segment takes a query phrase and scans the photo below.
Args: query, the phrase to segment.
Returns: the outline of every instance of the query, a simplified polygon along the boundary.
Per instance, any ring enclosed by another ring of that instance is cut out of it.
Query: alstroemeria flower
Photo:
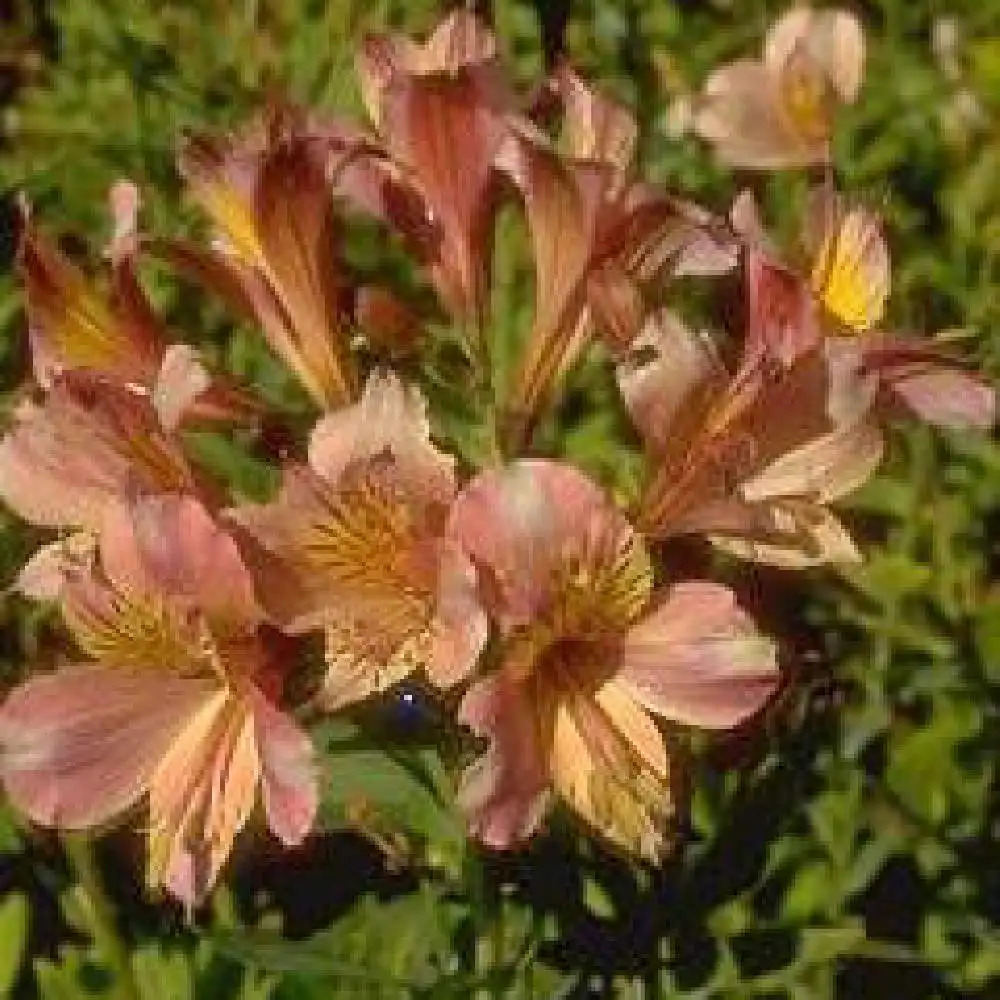
[[[336,252],[337,227],[326,171],[326,150],[295,109],[274,107],[241,134],[217,137],[201,136],[190,139],[180,155],[180,167],[191,195],[208,214],[217,230],[216,254],[210,257],[185,244],[167,244],[163,252],[260,323],[271,349],[289,366],[318,406],[327,410],[347,403],[355,396],[357,380],[346,328],[343,269]]]
[[[366,39],[357,61],[363,96],[376,134],[365,137],[348,133],[341,144],[347,153],[331,166],[335,186],[343,194],[402,233],[424,265],[444,305],[456,318],[481,331],[488,299],[488,271],[495,200],[493,162],[513,101],[500,70],[493,34],[469,12],[455,9],[440,23],[422,46],[403,36],[373,36]]]
[[[93,828],[112,820],[149,796],[149,883],[163,886],[190,908],[205,898],[252,811],[260,788],[269,827],[284,844],[299,844],[311,828],[317,798],[309,738],[273,704],[282,676],[263,634],[252,581],[232,541],[193,498],[161,496],[106,508],[100,539],[101,569],[73,576],[62,591],[65,620],[90,661],[34,677],[10,693],[0,710],[0,775],[12,802],[37,823],[67,829]]]
[[[533,245],[536,289],[535,318],[508,403],[515,437],[525,437],[556,380],[571,365],[595,329],[602,333],[613,353],[620,354],[638,333],[645,314],[642,287],[665,274],[719,274],[736,265],[736,245],[706,212],[655,187],[632,179],[630,169],[638,130],[631,112],[589,87],[566,67],[554,77],[553,86],[563,101],[565,152],[559,151],[534,129],[512,127],[497,157],[497,165],[509,175],[523,197]]]
[[[758,710],[775,689],[778,675],[773,644],[759,634],[727,588],[706,582],[686,582],[654,593],[650,560],[639,537],[597,486],[573,468],[546,461],[523,461],[505,469],[483,473],[459,495],[452,512],[449,533],[466,548],[482,577],[484,594],[502,636],[498,671],[475,684],[465,696],[458,717],[491,742],[488,750],[466,772],[459,795],[475,836],[494,848],[507,848],[532,835],[553,792],[604,838],[623,849],[653,860],[665,850],[667,824],[676,808],[669,749],[651,716],[707,729],[732,727]]]
[[[769,170],[829,163],[834,114],[839,105],[854,103],[861,85],[864,57],[864,40],[860,24],[852,14],[839,9],[814,10],[799,5],[784,15],[768,32],[762,60],[741,59],[718,68],[707,79],[694,122],[695,132],[713,145],[719,158],[731,166]]]
[[[23,210],[23,225],[19,248],[19,271],[24,290],[33,367],[37,383],[47,389],[62,371],[85,370],[150,395],[164,425],[174,427],[184,419],[242,420],[257,413],[252,397],[221,379],[211,377],[190,345],[170,342],[169,332],[151,308],[136,273],[139,240],[135,229],[140,197],[133,184],[122,180],[112,187],[109,198],[115,232],[106,252],[111,264],[108,290],[100,289],[38,229],[26,205]]]
[[[476,599],[474,572],[456,544],[444,537],[445,518],[456,489],[452,460],[432,446],[422,398],[389,374],[373,374],[358,405],[328,415],[317,424],[310,439],[309,465],[288,467],[279,498],[271,504],[236,508],[231,515],[265,550],[258,573],[262,597],[275,619],[293,634],[322,628],[326,637],[327,677],[318,701],[330,710],[386,689],[417,668],[423,668],[433,683],[446,687],[465,677],[475,664],[485,640],[486,621]]]
[[[171,492],[198,493],[199,487],[175,436],[165,430],[148,397],[86,371],[67,371],[55,378],[43,403],[26,402],[17,411],[13,426],[0,441],[0,498],[26,521],[40,527],[77,529],[78,533],[43,546],[22,571],[15,587],[26,595],[39,599],[56,597],[66,568],[86,561],[94,545],[89,541],[101,525],[107,506],[129,495]]]
[[[619,367],[619,380],[627,406],[651,453],[653,469],[642,499],[639,518],[640,528],[655,537],[705,532],[716,544],[744,558],[794,568],[825,562],[855,561],[860,557],[848,533],[827,505],[863,483],[882,460],[883,438],[864,407],[851,409],[835,420],[828,414],[831,377],[822,351],[800,355],[791,368],[764,365],[759,357],[747,357],[735,375],[730,375],[717,356],[708,337],[695,335],[666,310],[653,316],[636,345],[636,360]]]
[[[996,401],[993,389],[978,375],[964,369],[961,360],[930,341],[879,332],[890,290],[890,260],[879,217],[862,206],[847,206],[841,198],[819,191],[812,196],[803,233],[804,260],[798,271],[783,264],[763,231],[752,196],[744,192],[733,207],[733,226],[747,242],[743,254],[746,298],[747,354],[773,358],[787,366],[817,348],[826,351],[833,377],[831,389],[832,414],[878,405],[881,409],[902,407],[930,423],[950,428],[987,428],[995,422]]]

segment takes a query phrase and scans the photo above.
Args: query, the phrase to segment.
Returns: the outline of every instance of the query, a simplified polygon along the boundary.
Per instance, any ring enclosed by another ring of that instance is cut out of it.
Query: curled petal
[[[169,430],[175,429],[196,399],[208,389],[211,381],[207,371],[201,363],[194,349],[185,344],[176,344],[167,349],[152,391],[152,402],[163,427]]]
[[[870,422],[864,420],[839,426],[832,431],[778,458],[743,484],[740,491],[744,499],[752,503],[781,496],[808,496],[821,503],[828,503],[858,488],[872,475],[880,463],[884,452],[884,441],[880,429]]]
[[[290,107],[273,107],[241,136],[220,138],[194,137],[181,154],[181,168],[191,191],[223,235],[222,267],[208,266],[197,255],[183,249],[179,252],[196,273],[256,314],[274,351],[291,367],[315,401],[325,409],[346,402],[354,393],[354,373],[342,324],[344,286],[336,253],[336,226],[321,145],[309,134],[301,115]]]
[[[491,741],[487,751],[465,771],[459,791],[459,802],[468,819],[471,834],[488,846],[498,849],[510,848],[529,838],[537,828],[547,804],[549,781],[547,750],[539,716],[540,705],[534,702],[525,686],[509,679],[501,672],[473,685],[465,696],[459,709],[458,720]]]
[[[744,252],[745,305],[746,313],[746,352],[749,357],[774,357],[789,367],[821,343],[823,331],[817,313],[816,301],[805,281],[777,263],[767,253],[749,245]]]
[[[203,681],[169,676],[151,669],[127,670],[96,665],[70,667],[51,674],[37,676],[13,691],[0,709],[0,776],[13,803],[37,823],[75,829],[101,825],[135,804],[145,792],[153,769],[169,744],[210,689]]]
[[[638,128],[634,117],[630,111],[591,88],[567,66],[562,66],[555,75],[554,83],[562,99],[565,110],[564,125],[569,154],[577,158],[595,160],[608,164],[623,176],[631,164],[638,136]]]
[[[720,533],[708,536],[715,546],[739,558],[787,569],[802,569],[818,565],[859,563],[862,557],[847,529],[833,513],[819,504],[800,499],[784,499],[742,508],[732,522],[719,524]],[[703,518],[704,530],[711,531],[711,513]]]
[[[496,41],[492,33],[476,16],[459,7],[449,13],[436,27],[423,46],[404,36],[373,35],[365,39],[357,60],[357,69],[364,102],[370,118],[377,127],[382,123],[382,95],[396,76],[407,74],[417,76],[437,74],[455,74],[462,69],[493,62],[497,56]]]
[[[454,73],[464,67],[491,62],[497,58],[496,38],[490,29],[477,17],[466,9],[456,8],[449,13],[435,28],[424,45],[416,68],[419,73]]]
[[[769,30],[765,44],[765,62],[769,67],[782,68],[798,51],[803,51],[829,82],[842,102],[851,103],[856,99],[862,82],[864,58],[864,38],[860,22],[850,13],[840,9],[812,10],[807,7],[796,7],[789,11]]]
[[[161,331],[140,293],[145,312],[130,309],[131,301],[117,302],[97,289],[85,276],[34,224],[28,208],[23,208],[23,226],[18,255],[19,273],[24,286],[35,377],[44,388],[50,386],[54,377],[63,370],[88,369],[114,375],[122,381],[147,382],[155,370]]]
[[[423,204],[424,224],[437,238],[423,241],[433,279],[450,310],[461,319],[479,325],[483,322],[487,293],[488,242],[494,207],[492,168],[505,131],[505,117],[509,99],[494,66],[484,65],[462,69],[452,74],[397,75],[382,96],[382,130],[390,155],[402,166]]]
[[[511,134],[497,154],[497,165],[512,178],[524,198],[534,253],[536,292],[535,317],[518,377],[512,407],[523,415],[533,414],[551,386],[557,372],[564,368],[585,303],[585,279],[590,265],[600,200],[606,185],[606,176],[596,165],[582,165],[574,171],[543,145],[522,134]]]
[[[12,589],[31,600],[52,601],[59,599],[68,578],[91,568],[96,554],[96,539],[93,533],[88,531],[78,531],[42,546],[29,560],[20,571]]]
[[[927,422],[950,429],[989,429],[996,422],[996,397],[994,389],[981,377],[964,369],[959,359],[932,345],[901,338],[882,338],[861,345],[853,360],[856,367],[856,377],[863,382],[874,377],[892,398]]]
[[[714,728],[732,727],[758,710],[773,693],[779,678],[774,644],[756,631],[751,620],[737,605],[732,591],[712,583],[690,582],[673,586],[658,607],[630,630],[622,645],[619,679],[643,705],[660,716],[683,724]]]
[[[727,376],[714,346],[706,335],[693,333],[670,310],[661,310],[648,318],[640,336],[633,342],[631,357],[618,366],[618,380],[625,402],[633,421],[650,448],[660,455],[665,455],[687,446],[705,413],[706,406],[720,390]]]

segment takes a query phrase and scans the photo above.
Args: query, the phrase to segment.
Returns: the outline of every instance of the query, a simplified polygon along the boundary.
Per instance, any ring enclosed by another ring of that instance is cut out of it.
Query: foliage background
[[[141,897],[137,843],[125,833],[107,837],[98,849],[27,830],[0,810],[0,996],[137,998],[536,997],[1000,997],[1000,813],[997,793],[1000,663],[1000,448],[994,440],[915,429],[894,434],[894,459],[848,506],[869,557],[862,570],[801,576],[728,568],[777,632],[792,640],[791,683],[765,737],[716,740],[692,777],[696,791],[683,850],[660,872],[630,867],[563,826],[512,860],[487,857],[465,846],[446,804],[451,791],[431,702],[394,700],[322,730],[327,759],[326,833],[289,857],[259,843],[236,859],[209,912],[188,923],[171,907]],[[0,195],[3,207],[0,280],[0,385],[8,402],[26,373],[19,299],[10,273],[14,192],[26,191],[49,226],[98,244],[105,235],[104,191],[117,176],[132,176],[146,192],[148,225],[164,233],[189,229],[194,219],[180,202],[172,155],[183,128],[235,124],[270,87],[324,108],[358,108],[351,49],[361,31],[392,25],[423,32],[438,12],[430,0],[4,0],[0,5]],[[867,83],[838,136],[843,187],[883,206],[894,257],[893,321],[906,328],[951,331],[996,379],[1000,357],[1000,6],[975,0],[873,0],[855,5],[870,33]],[[753,52],[779,5],[752,0],[573,0],[568,9],[566,49],[583,71],[636,107],[641,123],[643,172],[723,209],[736,187],[694,139],[680,134],[677,98],[694,89],[717,60]],[[214,307],[153,274],[149,280],[169,319],[226,366],[290,408],[298,397],[250,331],[233,328]],[[560,414],[563,450],[613,485],[627,486],[635,458],[609,446],[617,415],[605,381],[584,367],[571,386],[577,403]],[[46,614],[9,598],[0,603],[0,684],[12,683],[45,652],[55,629]],[[530,317],[530,284],[517,227],[504,223],[498,237],[496,327],[514,336]],[[495,24],[518,77],[527,84],[542,71],[538,18],[531,2],[498,0]],[[199,442],[205,460],[224,471],[236,493],[266,490],[269,476],[247,442],[208,436]],[[0,512],[0,587],[8,583],[36,538]],[[792,232],[795,183],[786,178],[757,183],[775,217]],[[358,232],[350,248],[357,267],[373,266],[373,234]],[[395,749],[390,757],[376,750],[382,733]]]

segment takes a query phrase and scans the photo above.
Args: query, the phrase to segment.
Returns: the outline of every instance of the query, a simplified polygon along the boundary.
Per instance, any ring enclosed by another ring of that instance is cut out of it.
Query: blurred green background
[[[886,469],[845,505],[868,556],[858,571],[796,575],[727,568],[788,647],[791,682],[765,733],[714,741],[693,772],[694,798],[681,852],[660,871],[634,867],[603,852],[556,818],[551,834],[509,860],[468,848],[450,810],[452,746],[443,745],[432,702],[392,700],[316,732],[325,750],[324,834],[290,856],[250,837],[208,910],[193,921],[141,893],[141,847],[128,833],[111,834],[98,848],[22,828],[0,803],[0,996],[282,1000],[343,997],[910,998],[1000,997],[1000,817],[996,774],[1000,664],[1000,451],[996,439],[899,428]],[[361,32],[392,26],[423,34],[440,10],[431,0],[2,0],[0,12],[0,386],[8,403],[27,373],[19,296],[11,273],[14,195],[26,191],[46,225],[94,262],[107,230],[104,191],[119,176],[133,177],[145,192],[147,228],[177,234],[197,223],[181,200],[172,158],[183,129],[235,125],[272,89],[324,109],[359,110],[352,49]],[[869,32],[866,86],[837,134],[842,187],[882,207],[895,263],[891,320],[903,329],[949,332],[995,381],[1000,369],[1000,5],[979,0],[874,0],[853,5]],[[733,178],[684,129],[684,98],[721,59],[754,53],[781,5],[748,0],[575,0],[566,7],[565,49],[581,71],[635,108],[641,124],[641,172],[723,211],[740,183],[755,184],[781,232],[793,234],[801,183],[792,178]],[[152,272],[147,280],[170,321],[223,365],[290,408],[300,397],[251,331],[233,327],[216,306]],[[561,450],[612,484],[627,489],[636,456],[610,447],[619,418],[606,377],[583,366],[570,387],[584,402],[560,415]],[[49,613],[8,598],[0,606],[0,685],[12,683],[49,651],[58,633]],[[497,249],[496,327],[515,332],[531,320],[530,268],[518,227],[501,220]],[[497,0],[492,13],[504,52],[525,89],[542,72],[539,11],[528,0]],[[207,435],[197,444],[237,495],[266,491],[271,476],[245,440]],[[38,538],[0,511],[0,586],[6,586]],[[358,268],[376,267],[378,236],[360,228],[349,251]],[[562,5],[537,0],[549,32],[558,25]]]

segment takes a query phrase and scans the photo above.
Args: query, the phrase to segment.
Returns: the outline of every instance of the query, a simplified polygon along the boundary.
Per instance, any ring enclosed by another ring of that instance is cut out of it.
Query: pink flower
[[[287,468],[280,497],[269,505],[237,507],[231,515],[261,548],[258,567],[263,600],[276,619],[292,634],[322,628],[326,637],[327,676],[318,700],[331,709],[382,691],[419,667],[439,686],[453,685],[471,671],[485,642],[486,622],[476,600],[474,572],[456,544],[444,537],[444,522],[456,488],[452,461],[432,446],[422,398],[388,373],[371,376],[360,403],[324,417],[312,432],[308,465]]]
[[[768,363],[759,355],[750,355],[733,376],[724,368],[707,334],[695,335],[668,311],[653,315],[637,344],[636,360],[619,367],[619,380],[627,405],[651,455],[652,469],[640,506],[639,522],[642,529],[657,538],[693,532],[708,534],[715,544],[741,557],[788,567],[858,560],[859,554],[846,530],[827,505],[863,483],[882,459],[883,439],[865,407],[853,408],[834,419],[828,413],[831,379],[824,356],[816,349],[800,355],[789,368]]]
[[[716,69],[707,80],[694,121],[695,132],[713,145],[720,159],[731,166],[769,170],[829,163],[834,114],[839,105],[853,103],[860,89],[864,58],[864,40],[860,24],[850,12],[834,9],[818,11],[798,5],[783,16],[768,32],[762,60],[740,59]]]
[[[781,263],[762,228],[752,196],[745,192],[733,207],[733,224],[747,242],[744,252],[747,355],[774,358],[787,366],[818,346],[826,353],[831,371],[831,413],[836,415],[876,406],[881,413],[904,409],[930,423],[945,427],[987,429],[995,422],[996,404],[994,390],[981,376],[967,370],[959,358],[930,341],[880,332],[890,288],[890,260],[879,217],[862,206],[848,207],[841,198],[823,191],[812,194],[803,234],[804,259],[798,272]]]
[[[510,177],[523,199],[533,246],[536,295],[534,320],[508,401],[510,434],[516,444],[530,436],[531,427],[558,380],[576,360],[597,330],[615,355],[623,353],[640,330],[646,311],[643,293],[647,285],[665,276],[723,273],[737,264],[736,244],[706,212],[651,185],[634,180],[630,171],[638,129],[629,111],[589,87],[568,68],[561,69],[552,84],[563,103],[566,152],[558,151],[541,132],[512,119],[509,134],[497,154],[497,166]]]
[[[201,901],[214,883],[261,790],[269,828],[287,845],[301,842],[311,825],[317,801],[311,748],[307,737],[271,701],[280,689],[280,672],[268,647],[249,574],[232,542],[193,498],[161,496],[106,508],[100,536],[101,568],[73,575],[62,592],[65,620],[90,661],[34,677],[11,692],[0,711],[0,776],[13,803],[37,823],[68,829],[92,828],[110,821],[149,797],[149,885],[163,885],[189,908]]]
[[[109,197],[115,232],[106,253],[111,263],[109,288],[105,291],[83,274],[36,226],[26,205],[23,210],[23,226],[19,249],[19,272],[24,288],[34,373],[39,385],[47,389],[62,371],[85,370],[150,396],[164,426],[173,427],[189,419],[246,420],[259,412],[255,399],[218,376],[211,377],[190,345],[170,342],[170,333],[153,311],[138,280],[136,269],[140,242],[135,228],[140,196],[132,183],[122,180],[112,187]]]
[[[400,231],[424,266],[441,299],[453,316],[479,333],[483,328],[488,300],[488,273],[496,195],[493,159],[506,128],[505,118],[515,102],[501,73],[493,34],[468,11],[452,10],[422,46],[402,36],[371,36],[365,40],[357,61],[359,82],[375,135],[344,134],[341,141],[342,159],[333,163],[333,177],[338,191]]]
[[[27,596],[48,599],[57,596],[66,568],[88,563],[93,550],[93,538],[102,523],[107,506],[131,495],[173,492],[197,494],[200,489],[175,436],[163,428],[149,397],[87,371],[67,371],[54,378],[50,392],[41,404],[27,402],[18,409],[12,429],[0,440],[0,498],[27,522],[43,527],[78,529],[76,533],[43,546],[22,571],[15,587]]]
[[[326,152],[299,111],[276,105],[240,135],[216,137],[196,136],[183,149],[179,163],[190,193],[210,217],[218,232],[213,256],[184,243],[161,244],[159,250],[260,323],[271,349],[290,367],[317,405],[326,410],[349,402],[356,392],[356,374],[349,348],[345,298],[347,287],[337,252],[337,225],[326,175]]]
[[[639,537],[594,484],[572,468],[545,461],[522,461],[508,468],[481,474],[457,497],[448,530],[467,550],[481,575],[483,592],[500,632],[499,669],[470,688],[460,708],[460,719],[491,741],[486,753],[466,771],[460,794],[473,833],[490,846],[504,849],[532,835],[553,792],[605,839],[624,849],[653,859],[665,849],[665,826],[677,805],[668,747],[651,717],[711,728],[732,726],[756,712],[774,690],[778,676],[773,645],[757,633],[726,587],[691,581],[654,593],[650,560]]]

